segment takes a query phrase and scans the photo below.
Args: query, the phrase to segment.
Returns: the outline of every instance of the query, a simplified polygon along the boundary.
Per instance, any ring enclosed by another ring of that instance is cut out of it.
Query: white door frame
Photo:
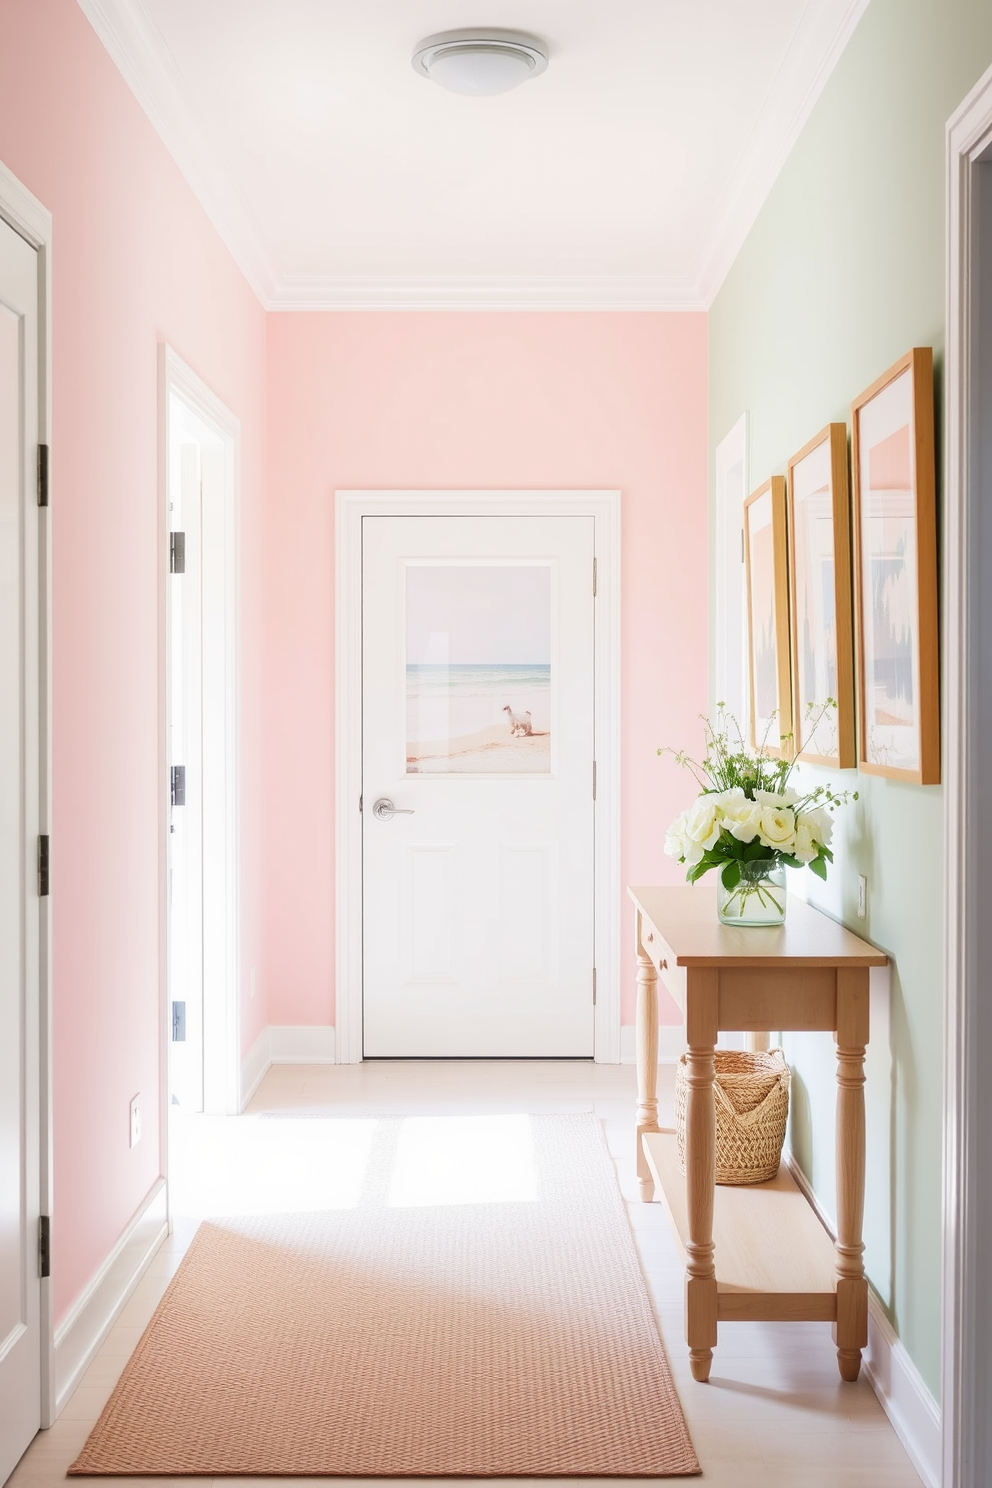
[[[37,807],[38,833],[51,836],[51,634],[51,506],[38,508],[38,574],[25,576],[38,587],[28,587],[26,598],[37,595],[37,628],[26,626],[27,669],[33,674],[27,690],[29,700],[37,689],[38,798]],[[39,443],[51,446],[52,411],[51,392],[52,340],[52,215],[0,161],[0,216],[37,251],[39,268],[39,388],[38,403]],[[53,1215],[52,936],[51,898],[40,897],[38,978],[39,1020],[39,1117],[40,1163],[39,1184],[40,1212],[54,1222]],[[41,1427],[52,1426],[56,1414],[52,1280],[48,1278],[40,1280],[41,1378]],[[54,497],[51,464],[49,471],[49,503]],[[58,842],[52,842],[52,852],[57,855]],[[37,655],[32,654],[36,634]]]
[[[988,999],[992,949],[989,933],[989,887],[983,859],[991,813],[986,805],[992,761],[992,654],[988,637],[992,566],[989,499],[992,494],[992,441],[987,425],[982,443],[982,410],[992,407],[992,276],[979,274],[979,248],[992,255],[992,183],[981,178],[992,173],[992,165],[978,166],[979,157],[992,147],[992,68],[988,69],[947,125],[947,314],[943,614],[945,834],[944,982],[945,994],[942,1411],[944,1488],[980,1488],[992,1476],[992,1422],[989,1415],[992,1305],[988,1302],[987,1266],[992,1247],[992,1085],[986,1076],[992,1049],[992,1024]]]
[[[362,1061],[362,826],[360,803],[362,784],[362,521],[365,516],[593,516],[598,577],[595,616],[595,741],[597,768],[597,797],[595,807],[595,939],[597,974],[594,1044],[596,1062],[617,1063],[620,1056],[619,928],[621,909],[619,837],[620,633],[619,617],[620,491],[350,491],[336,491],[336,893],[336,1062],[355,1063]]]
[[[713,590],[715,598],[714,663],[711,675],[714,680],[713,707],[723,701],[735,717],[745,738],[749,737],[746,634],[746,613],[744,601],[743,504],[749,493],[749,430],[747,413],[743,413],[717,446],[714,455],[715,491],[715,556]],[[740,482],[730,480],[736,467],[740,467]]]
[[[167,1175],[169,994],[168,875],[169,831],[169,708],[170,624],[168,471],[171,397],[175,394],[222,439],[225,451],[222,504],[203,502],[201,563],[204,593],[211,593],[222,626],[211,645],[203,617],[204,697],[223,700],[211,730],[212,751],[223,774],[224,792],[203,809],[204,840],[211,834],[213,846],[203,857],[214,865],[212,889],[204,876],[203,960],[205,969],[213,968],[210,984],[223,986],[223,996],[207,1005],[207,975],[204,979],[204,1110],[233,1115],[241,1110],[240,1011],[240,864],[239,860],[240,574],[240,421],[167,343],[159,346],[160,488],[160,702],[162,722],[159,734],[162,809],[160,815],[160,953],[162,1172]],[[220,913],[206,914],[208,896]]]

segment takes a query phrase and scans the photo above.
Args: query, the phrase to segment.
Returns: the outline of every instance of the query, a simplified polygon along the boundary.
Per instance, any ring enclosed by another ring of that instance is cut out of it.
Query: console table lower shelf
[[[717,1185],[714,1195],[713,1233],[716,1273],[716,1321],[837,1321],[836,1260],[835,1245],[784,1164],[774,1178],[760,1184],[739,1186]],[[642,1135],[643,1150],[658,1191],[664,1199],[684,1262],[689,1232],[685,1175],[679,1171],[675,1131],[661,1131]]]

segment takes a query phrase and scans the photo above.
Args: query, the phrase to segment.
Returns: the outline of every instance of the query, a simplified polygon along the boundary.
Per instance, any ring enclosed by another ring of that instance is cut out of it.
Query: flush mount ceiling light
[[[525,34],[489,28],[452,31],[430,36],[420,43],[412,59],[414,70],[450,91],[469,96],[490,96],[504,93],[546,70],[548,63],[547,49],[537,38]]]

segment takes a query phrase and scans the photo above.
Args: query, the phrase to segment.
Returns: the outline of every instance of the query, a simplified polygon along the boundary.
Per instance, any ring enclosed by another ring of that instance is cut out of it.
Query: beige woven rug
[[[204,1222],[70,1473],[403,1476],[661,1476],[700,1472],[649,1302],[601,1127],[591,1115],[511,1118],[514,1163],[496,1184],[500,1202],[425,1202],[396,1176],[398,1155],[415,1148],[423,1133],[401,1120],[378,1121],[358,1206],[349,1210]],[[473,1117],[459,1123],[460,1137],[471,1148]]]

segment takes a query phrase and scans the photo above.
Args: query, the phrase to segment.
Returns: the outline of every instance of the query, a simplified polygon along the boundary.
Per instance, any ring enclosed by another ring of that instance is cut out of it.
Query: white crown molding
[[[703,310],[707,308],[689,283],[658,278],[556,277],[385,277],[341,277],[284,281],[266,308],[303,311],[324,310],[360,311],[384,310],[629,311]]]
[[[215,148],[181,73],[142,0],[76,0],[266,311],[270,310],[494,310],[691,311],[709,309],[828,78],[870,0],[851,0],[838,26],[831,0],[809,0],[717,213],[715,227],[695,274],[687,280],[652,276],[384,276],[332,275],[280,280],[266,255],[253,215]],[[799,92],[788,84],[788,76],[811,77],[810,84]]]
[[[871,0],[851,0],[839,25],[832,22],[826,0],[809,0],[723,199],[709,246],[703,254],[695,283],[697,298],[709,310],[841,55]],[[800,96],[789,98],[782,79],[789,73],[811,80]]]
[[[76,0],[79,5],[257,297],[267,308],[276,295],[276,279],[263,249],[249,211],[229,173],[210,146],[202,119],[182,76],[142,0]]]

